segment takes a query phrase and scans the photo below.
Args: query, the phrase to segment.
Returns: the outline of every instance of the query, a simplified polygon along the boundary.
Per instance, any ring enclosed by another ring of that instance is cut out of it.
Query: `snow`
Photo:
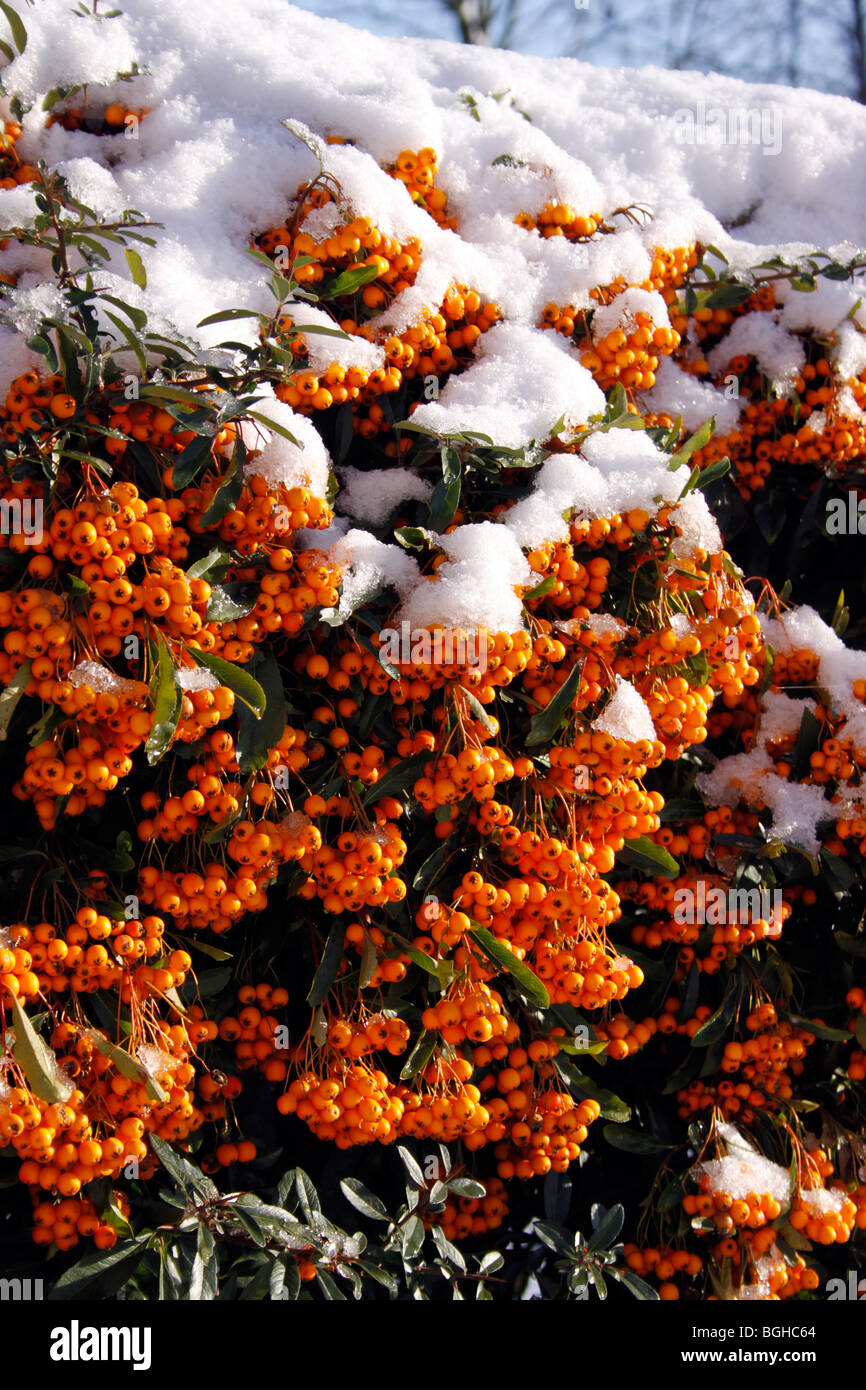
[[[413,500],[428,500],[432,493],[432,486],[406,468],[373,469],[364,471],[351,467],[338,470],[342,485],[338,500],[338,508],[360,522],[378,523],[387,519],[402,502]]]
[[[179,670],[178,677],[180,688],[186,692],[192,692],[217,689],[220,683],[214,673],[205,667],[196,667],[194,668],[183,668]]]
[[[750,1141],[730,1124],[720,1124],[718,1134],[727,1151],[724,1157],[702,1163],[698,1166],[697,1173],[708,1178],[710,1192],[725,1192],[735,1200],[742,1200],[750,1194],[773,1196],[784,1209],[790,1203],[792,1182],[788,1169],[765,1158]]]
[[[417,561],[398,545],[382,543],[365,530],[352,528],[330,547],[331,559],[343,569],[342,593],[336,613],[345,618],[364,603],[372,599],[384,588],[394,589],[400,594],[410,591],[419,580],[420,573]],[[335,616],[335,610],[322,610],[326,619]],[[321,536],[328,533],[313,533]]]
[[[27,105],[18,153],[61,170],[73,194],[109,218],[136,207],[156,245],[142,248],[148,284],[133,286],[120,245],[100,272],[99,285],[147,311],[151,330],[197,341],[213,362],[231,365],[236,353],[221,342],[256,343],[259,327],[255,316],[199,327],[205,316],[233,308],[272,313],[269,269],[248,253],[252,235],[286,220],[298,187],[323,169],[339,184],[342,210],[370,217],[385,235],[419,241],[423,255],[417,276],[371,324],[375,340],[311,332],[336,325],[326,312],[301,300],[283,306],[306,339],[312,367],[381,365],[383,340],[434,313],[452,284],[464,283],[501,308],[501,320],[478,339],[470,365],[414,411],[413,422],[441,434],[479,431],[500,446],[544,445],[556,426],[564,438],[604,410],[604,398],[572,343],[538,325],[546,303],[593,309],[592,290],[619,280],[632,286],[595,311],[596,334],[648,312],[656,325],[670,323],[662,295],[636,286],[648,278],[655,249],[711,243],[737,268],[820,249],[851,256],[866,220],[866,187],[859,175],[866,110],[844,99],[692,73],[598,69],[570,59],[549,60],[447,43],[377,38],[273,0],[197,0],[128,0],[114,17],[73,12],[66,0],[43,0],[27,12],[28,44],[4,69],[3,114],[13,93]],[[372,536],[403,502],[426,500],[430,485],[404,467],[342,471],[341,516],[327,532],[309,532],[299,543],[327,549],[344,570],[340,615],[383,590],[393,592],[401,621],[515,631],[525,623],[520,591],[533,581],[523,551],[567,535],[568,521],[677,503],[690,471],[675,469],[643,432],[617,428],[585,438],[578,453],[550,455],[516,504],[495,522],[462,526],[439,542],[447,558],[434,575],[423,577],[413,556]],[[813,295],[778,286],[776,309],[737,317],[708,360],[720,377],[733,355],[753,354],[781,393],[789,391],[804,360],[798,331],[836,332],[839,367],[852,375],[866,368],[865,316],[852,285],[822,280]],[[287,432],[245,423],[246,474],[325,495],[332,463],[314,423],[264,389],[257,411]],[[62,310],[43,253],[9,243],[0,253],[0,271],[19,277],[5,304],[11,326],[0,327],[0,390],[35,360],[24,345],[44,314]],[[720,435],[737,425],[739,401],[663,357],[642,408],[682,416],[688,430],[714,415]],[[53,88],[85,84],[89,112],[116,101],[144,116],[130,132],[104,137],[45,124],[44,96]],[[383,168],[405,148],[434,147],[455,230],[440,227]],[[866,746],[866,712],[849,690],[857,657],[823,634],[820,679]],[[600,212],[611,231],[580,244],[518,226],[514,217],[566,202],[577,216]],[[674,562],[722,544],[704,497],[695,491],[677,505]],[[782,790],[758,758],[761,788],[789,832],[812,844],[816,805],[782,809]],[[32,188],[0,190],[0,225],[20,225],[34,216]],[[604,718],[648,730],[652,723],[620,686]],[[312,213],[308,226],[320,236],[333,225],[334,208]],[[719,795],[731,793],[733,765],[710,774]]]
[[[306,485],[316,496],[323,496],[327,490],[330,460],[320,435],[308,418],[297,414],[272,394],[255,405],[256,414],[291,432],[297,442],[293,443],[282,434],[268,429],[260,420],[241,424],[241,436],[247,446],[258,452],[245,463],[244,474],[262,476],[272,485],[282,485],[287,488]]]
[[[506,527],[488,521],[460,527],[450,534],[438,537],[437,543],[448,557],[432,577],[421,579],[407,595],[397,621],[408,621],[412,627],[428,627],[434,624],[457,628],[515,632],[523,627],[523,605],[517,589],[533,585],[533,575],[520,547]]]
[[[762,748],[757,746],[751,753],[737,754],[721,760],[711,772],[698,775],[697,785],[707,803],[712,806],[735,806],[742,800],[750,806],[766,805],[772,813],[772,835],[780,842],[816,855],[819,848],[818,827],[823,822],[835,819],[834,810],[826,798],[823,786],[790,782],[773,771],[773,760]]]
[[[725,383],[720,390],[685,371],[669,357],[662,357],[655,372],[656,383],[648,392],[643,393],[643,401],[647,410],[654,413],[666,413],[675,419],[679,414],[687,431],[694,432],[709,418],[714,417],[716,421],[716,434],[723,435],[736,428],[740,413],[740,404],[737,398],[725,393]]]
[[[564,426],[575,425],[604,410],[604,396],[587,369],[582,366],[559,335],[541,332],[527,325],[504,323],[494,326],[481,339],[476,361],[467,371],[448,380],[438,400],[420,405],[412,417],[413,422],[440,433],[473,431],[487,435],[498,444],[516,448],[531,441],[543,441],[559,418],[564,416]]]
[[[790,394],[795,380],[806,360],[804,348],[799,338],[787,330],[775,312],[755,312],[736,319],[727,334],[709,354],[706,361],[714,374],[722,373],[734,358],[740,356],[754,356],[763,374],[769,378],[778,395]],[[800,318],[808,314],[808,310],[801,309]],[[808,323],[802,322],[800,326],[805,327]],[[800,294],[801,299],[808,296]]]
[[[764,636],[774,649],[784,653],[807,648],[819,657],[817,682],[830,696],[836,712],[845,716],[844,734],[860,748],[866,748],[866,706],[853,695],[852,686],[855,681],[866,678],[866,653],[847,647],[839,636],[823,621],[815,610],[807,605],[802,605],[778,619],[761,619]]]
[[[136,682],[117,675],[107,667],[94,660],[85,660],[77,664],[67,675],[68,682],[75,687],[88,686],[95,694],[106,693],[114,694],[135,689]]]
[[[616,685],[614,693],[600,716],[593,722],[592,729],[606,733],[617,739],[632,742],[644,740],[655,741],[657,736],[651,715],[646,703],[631,683],[616,675]]]

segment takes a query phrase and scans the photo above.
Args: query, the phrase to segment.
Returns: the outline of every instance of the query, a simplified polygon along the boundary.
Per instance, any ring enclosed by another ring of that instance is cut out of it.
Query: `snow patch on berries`
[[[704,1162],[698,1166],[697,1172],[708,1180],[710,1192],[726,1192],[735,1200],[743,1200],[751,1194],[771,1196],[784,1207],[790,1203],[792,1180],[788,1169],[767,1159],[733,1125],[719,1125],[719,1135],[728,1150],[724,1157]]]
[[[260,451],[245,464],[245,476],[261,476],[273,487],[308,487],[316,496],[324,496],[327,490],[330,470],[330,458],[319,433],[309,419],[296,413],[286,404],[272,397],[257,403],[254,412],[291,433],[298,442],[294,443],[276,430],[271,431],[260,421],[242,422],[241,435],[247,447]]]
[[[596,341],[618,328],[626,329],[634,325],[638,312],[647,315],[655,327],[670,327],[667,304],[658,292],[645,290],[630,285],[609,303],[595,310],[592,326],[593,337]]]
[[[821,786],[791,783],[776,773],[770,754],[757,746],[751,753],[738,754],[721,760],[710,773],[699,774],[697,781],[700,791],[712,806],[736,806],[741,799],[751,806],[765,805],[772,812],[772,835],[784,844],[796,846],[816,855],[819,849],[818,826],[835,816]]]
[[[183,668],[177,673],[181,689],[187,692],[195,692],[205,690],[213,690],[218,688],[220,683],[212,671],[203,667]]]
[[[654,741],[658,736],[647,704],[631,683],[616,675],[616,689],[601,715],[592,724],[594,730],[609,734],[613,737],[624,741],[633,742],[644,740]]]
[[[710,417],[715,417],[717,434],[723,435],[736,428],[740,413],[740,403],[736,397],[728,395],[684,370],[669,357],[661,357],[655,372],[655,385],[643,395],[644,407],[651,412],[662,412],[674,417],[681,416],[686,430],[695,431]]]
[[[810,1214],[817,1217],[832,1213],[840,1214],[847,1198],[847,1193],[842,1189],[817,1187],[810,1189],[801,1189],[798,1194],[800,1204],[808,1209]]]
[[[88,686],[95,694],[106,693],[115,694],[124,691],[133,690],[136,682],[119,676],[101,663],[91,660],[87,660],[79,663],[67,675],[68,682],[75,687]]]
[[[399,594],[407,593],[420,578],[420,571],[416,560],[397,545],[390,545],[380,541],[365,530],[352,528],[331,547],[329,553],[331,560],[343,570],[343,586],[337,610],[328,610],[323,616],[344,618],[383,589],[394,589]]]
[[[675,558],[687,558],[697,549],[709,554],[716,553],[722,549],[722,540],[718,527],[705,499],[700,492],[692,492],[678,504],[674,518],[680,534],[672,543],[672,552]]]
[[[789,395],[806,360],[804,348],[799,338],[784,327],[777,313],[764,312],[744,315],[736,320],[720,343],[708,354],[707,361],[713,373],[722,373],[734,357],[754,357],[762,371],[770,380],[778,395]]]
[[[428,500],[432,493],[432,486],[407,468],[374,469],[365,471],[348,466],[339,470],[342,487],[337,500],[339,510],[351,516],[354,520],[376,524],[384,523],[402,502],[412,500]]]
[[[533,440],[546,440],[554,423],[562,417],[566,426],[575,426],[604,410],[604,397],[588,371],[578,362],[565,343],[556,336],[522,324],[502,323],[493,327],[481,338],[476,361],[463,373],[449,378],[439,399],[419,406],[413,415],[413,422],[441,433],[478,432],[506,447],[519,447]]]
[[[448,535],[440,536],[437,541],[448,557],[432,577],[422,579],[407,597],[399,616],[415,627],[428,627],[438,623],[448,627],[514,632],[523,627],[523,605],[517,590],[533,583],[533,575],[520,547],[506,527],[486,521],[475,525],[465,525]]]

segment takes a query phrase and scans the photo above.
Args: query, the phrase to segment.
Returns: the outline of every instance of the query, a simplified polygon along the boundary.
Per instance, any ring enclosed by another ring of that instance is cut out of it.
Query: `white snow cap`
[[[657,736],[653,721],[646,703],[631,683],[616,675],[616,687],[614,693],[601,715],[593,722],[592,729],[607,733],[618,739],[633,742],[644,740],[656,741]]]
[[[399,621],[408,620],[413,627],[428,627],[436,624],[456,628],[514,632],[523,627],[523,605],[517,589],[533,584],[533,574],[517,542],[506,527],[486,521],[478,524],[465,525],[436,541],[449,557],[432,576],[422,578],[407,596],[399,615]]]
[[[405,500],[428,500],[432,493],[432,486],[409,469],[398,467],[364,471],[348,466],[338,470],[342,486],[336,502],[338,511],[347,514],[357,521],[375,525],[384,523]]]
[[[254,407],[255,413],[292,433],[295,443],[276,430],[271,430],[261,421],[243,422],[240,427],[241,436],[248,448],[259,452],[247,460],[244,470],[246,476],[260,475],[273,486],[308,487],[316,496],[323,497],[327,490],[330,467],[330,459],[319,433],[307,417],[297,414],[271,394]]]
[[[727,1151],[724,1157],[699,1164],[696,1172],[709,1178],[710,1192],[726,1192],[735,1200],[742,1200],[749,1194],[773,1196],[784,1209],[791,1200],[792,1182],[788,1169],[765,1158],[746,1137],[732,1125],[725,1123],[718,1126],[718,1133]]]

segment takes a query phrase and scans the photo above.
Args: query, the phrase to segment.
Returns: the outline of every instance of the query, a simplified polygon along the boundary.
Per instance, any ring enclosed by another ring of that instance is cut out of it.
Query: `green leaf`
[[[526,741],[526,746],[535,746],[547,743],[552,740],[571,705],[579,687],[582,664],[576,663],[564,683],[558,690],[547,706],[532,717]]]
[[[192,564],[186,572],[189,579],[206,578],[212,573],[220,572],[221,577],[234,562],[232,557],[227,551],[215,546],[208,554]]]
[[[850,1041],[851,1035],[848,1031],[831,1027],[814,1020],[791,1013],[785,1013],[784,1018],[798,1027],[826,1041],[841,1042]]]
[[[808,706],[804,706],[798,733],[793,760],[792,774],[795,779],[799,779],[808,775],[811,766],[810,762],[811,754],[818,750],[822,735],[822,725]]]
[[[861,939],[844,932],[835,932],[834,939],[839,949],[845,952],[862,957],[866,957],[866,937]]]
[[[664,847],[658,845],[648,837],[642,835],[626,842],[623,848],[618,854],[618,860],[646,874],[659,875],[671,879],[677,877],[680,871],[678,864]]]
[[[699,1047],[714,1043],[724,1037],[728,1030],[729,1025],[734,1015],[738,994],[736,989],[730,988],[726,994],[720,1006],[701,1026],[691,1038],[691,1047]]]
[[[113,1043],[103,1034],[96,1030],[90,1030],[88,1036],[102,1054],[109,1059],[123,1076],[138,1083],[144,1082],[146,1092],[149,1098],[159,1104],[164,1104],[167,1099],[165,1091],[156,1079],[152,1077],[141,1061],[123,1048]]]
[[[382,776],[376,783],[365,789],[362,799],[365,806],[372,804],[386,796],[394,796],[416,781],[423,773],[423,769],[431,760],[430,753],[418,753],[405,758]]]
[[[73,1091],[72,1085],[60,1072],[55,1055],[36,1031],[21,1006],[16,996],[8,994],[15,1033],[15,1042],[11,1052],[25,1076],[33,1092],[41,1099],[49,1103],[65,1102]]]
[[[307,1222],[311,1220],[314,1212],[321,1212],[321,1204],[314,1184],[306,1172],[300,1168],[295,1168],[294,1173],[294,1185]]]
[[[268,429],[280,435],[299,448],[303,448],[302,443],[285,427],[260,412],[250,410],[247,412],[250,418],[265,426]]]
[[[629,1289],[636,1298],[647,1301],[659,1301],[659,1293],[631,1270],[612,1271],[622,1284]]]
[[[137,251],[131,248],[127,247],[124,253],[130,270],[131,276],[135,284],[142,289],[146,288],[147,282],[147,276],[145,268],[141,258]]]
[[[155,630],[156,663],[151,676],[150,693],[154,708],[153,724],[145,745],[145,751],[149,765],[153,766],[160,761],[174,737],[182,707],[182,692],[177,668],[161,632]]]
[[[8,727],[15,710],[31,678],[31,663],[28,659],[20,666],[4,689],[0,693],[0,741],[6,740],[8,733]]]
[[[555,585],[557,581],[555,575],[550,574],[540,581],[535,587],[524,594],[524,602],[541,597],[550,591]]]
[[[430,529],[437,533],[441,533],[450,525],[459,504],[462,484],[462,467],[459,454],[453,449],[443,448],[441,452],[442,462],[442,477],[436,485],[428,505]]]
[[[266,708],[266,698],[261,686],[244,668],[199,649],[185,648],[199,665],[204,666],[214,674],[221,684],[229,688],[253,713],[259,719]]]
[[[420,1188],[426,1186],[426,1180],[420,1167],[415,1159],[408,1149],[404,1146],[398,1144],[397,1153],[401,1160],[407,1173],[415,1185]]]
[[[151,1133],[148,1137],[148,1142],[165,1170],[184,1194],[196,1193],[206,1200],[211,1200],[219,1195],[215,1184],[187,1157],[175,1149],[166,1141]]]
[[[248,318],[259,318],[263,316],[257,311],[234,308],[216,312],[203,318],[197,325],[199,328],[226,321]]]
[[[281,674],[273,653],[257,647],[249,667],[265,696],[265,711],[258,719],[245,704],[238,709],[239,729],[236,754],[239,768],[242,773],[257,771],[266,765],[270,749],[276,746],[284,732],[288,713]]]
[[[400,1073],[400,1080],[409,1080],[422,1071],[429,1061],[435,1049],[437,1041],[436,1033],[425,1029],[420,1034],[409,1056]]]
[[[616,1204],[606,1212],[587,1243],[587,1249],[594,1252],[608,1249],[615,1244],[624,1224],[625,1216],[624,1208],[620,1204]],[[617,1133],[615,1125],[605,1127]]]
[[[498,731],[498,725],[492,719],[478,699],[471,691],[463,689],[463,697],[472,712],[474,719],[479,722],[488,734],[495,735]]]
[[[751,297],[753,290],[751,286],[738,284],[731,282],[724,282],[709,295],[704,302],[704,307],[712,309],[732,308],[742,304]]]
[[[122,1287],[135,1271],[147,1245],[149,1237],[141,1236],[131,1242],[119,1241],[108,1251],[93,1249],[60,1275],[53,1283],[47,1296],[48,1301],[78,1300],[84,1296],[108,1298]]]
[[[306,997],[309,1004],[314,1008],[323,1002],[336,978],[343,953],[346,927],[344,923],[338,922],[332,926],[317,970],[310,989]]]
[[[459,1196],[474,1199],[483,1199],[486,1195],[486,1189],[483,1184],[469,1177],[457,1177],[448,1180],[445,1184],[449,1191],[454,1192]]]
[[[599,1086],[587,1076],[566,1056],[559,1054],[553,1061],[553,1065],[567,1085],[583,1098],[594,1099],[600,1104],[602,1117],[616,1123],[626,1123],[631,1117],[631,1110],[622,1099],[611,1092]]]
[[[202,473],[214,463],[213,450],[213,437],[209,435],[197,435],[182,451],[173,465],[173,479],[175,491],[189,486]]]
[[[826,878],[829,882],[835,894],[846,894],[857,881],[847,862],[825,847],[821,847],[819,857]]]
[[[214,1237],[204,1222],[200,1221],[198,1227],[196,1252],[191,1273],[188,1297],[189,1301],[210,1301],[216,1298],[218,1290],[219,1264]]]
[[[659,1153],[669,1151],[672,1146],[640,1132],[623,1126],[611,1125],[606,1125],[603,1130],[604,1138],[614,1147],[632,1154],[644,1154]]]
[[[378,963],[378,953],[368,931],[364,928],[362,952],[359,977],[359,988],[363,989],[368,987],[376,971]]]
[[[27,31],[20,17],[12,6],[0,0],[0,8],[8,20],[14,43],[20,55],[24,53],[27,43]]]
[[[349,267],[332,280],[323,282],[318,288],[319,298],[325,300],[335,297],[352,294],[378,277],[380,269],[375,265],[357,264]]]
[[[239,436],[235,443],[229,468],[225,476],[217,488],[206,510],[202,515],[199,524],[203,527],[215,526],[234,508],[242,493],[244,485],[244,464],[246,460],[246,448]]]
[[[705,468],[695,467],[680,494],[680,500],[695,489],[703,491],[730,471],[731,465],[729,457],[725,456],[714,461]]]
[[[550,999],[544,984],[532,970],[516,957],[511,950],[485,927],[478,925],[470,927],[470,935],[488,958],[513,977],[522,993],[537,1007],[544,1009],[550,1007]]]
[[[447,1238],[439,1225],[433,1225],[432,1230],[433,1239],[442,1258],[450,1265],[465,1273],[467,1268],[464,1256]]]
[[[345,1296],[341,1291],[329,1273],[321,1267],[317,1267],[316,1272],[317,1279],[321,1285],[326,1301],[347,1301]]]
[[[671,457],[667,466],[670,471],[674,471],[681,466],[687,463],[695,451],[705,446],[713,435],[715,428],[715,420],[710,418],[694,433],[685,442]]]
[[[359,1179],[352,1177],[340,1180],[341,1189],[348,1202],[357,1210],[371,1219],[388,1222],[390,1219],[384,1202],[367,1188]]]

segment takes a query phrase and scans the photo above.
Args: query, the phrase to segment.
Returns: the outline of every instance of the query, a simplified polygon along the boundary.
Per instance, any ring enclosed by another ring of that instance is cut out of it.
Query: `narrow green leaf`
[[[0,0],[0,6],[9,23],[14,43],[20,55],[24,53],[27,43],[27,31],[19,15],[12,6]]]
[[[55,1055],[36,1031],[21,1006],[16,996],[8,994],[16,1039],[11,1052],[35,1094],[41,1099],[50,1103],[65,1102],[72,1092],[73,1086],[60,1072]]]
[[[128,246],[125,250],[125,257],[127,261],[133,281],[139,288],[146,289],[147,281],[147,274],[142,260],[138,252]]]
[[[155,636],[156,664],[151,676],[150,693],[154,708],[153,724],[145,745],[145,751],[149,765],[153,766],[160,761],[173,740],[182,707],[182,695],[177,668],[162,634],[157,630]]]
[[[669,1151],[672,1146],[640,1132],[623,1126],[608,1124],[603,1129],[604,1138],[614,1147],[632,1154],[656,1154]]]
[[[576,663],[565,681],[547,705],[532,717],[526,741],[527,746],[535,746],[550,742],[555,735],[563,719],[569,710],[579,687],[582,667],[580,663]]]
[[[340,1186],[346,1199],[357,1210],[371,1219],[386,1222],[390,1220],[386,1207],[383,1201],[373,1193],[358,1178],[350,1177],[340,1181]]]
[[[332,926],[317,970],[310,989],[306,997],[309,1004],[314,1008],[323,1002],[336,978],[343,953],[346,925],[340,921]]]
[[[470,928],[470,934],[487,957],[513,977],[520,989],[528,999],[538,1007],[544,1009],[549,1007],[550,1001],[548,993],[542,982],[534,972],[514,955],[512,951],[486,928],[478,924]]]
[[[31,663],[28,659],[20,666],[4,689],[0,693],[0,741],[6,740],[8,733],[8,727],[15,710],[31,678]]]
[[[678,864],[663,846],[658,845],[646,836],[640,836],[626,842],[622,850],[618,852],[618,860],[649,875],[660,875],[669,879],[677,877],[680,871]]]
[[[194,648],[185,648],[199,665],[204,666],[214,674],[221,684],[229,688],[257,717],[261,717],[266,707],[266,698],[261,686],[245,669],[224,659]]]

